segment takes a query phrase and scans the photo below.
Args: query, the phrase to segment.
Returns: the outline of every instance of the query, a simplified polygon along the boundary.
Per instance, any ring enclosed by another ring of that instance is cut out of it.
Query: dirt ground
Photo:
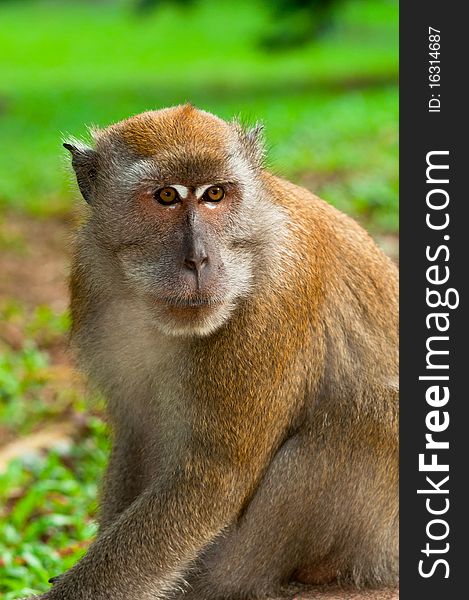
[[[41,220],[13,215],[6,215],[1,225],[0,282],[0,301],[13,298],[27,308],[33,308],[39,304],[47,304],[57,311],[63,311],[68,305],[67,280],[72,221],[62,220]],[[400,597],[397,589],[359,591],[327,586],[318,588],[299,591],[291,600],[396,600]],[[10,458],[33,445],[47,447],[59,439],[42,431],[31,436],[31,444],[24,440],[19,443],[15,441],[0,449],[0,455]],[[392,236],[384,236],[379,241],[385,251],[396,259],[397,255],[397,240]],[[58,360],[63,361],[67,352],[57,352]],[[72,436],[73,426],[64,433],[60,429],[61,435]],[[15,334],[11,332],[2,332],[7,336]],[[281,600],[273,598],[268,600]]]
[[[49,304],[54,311],[63,311],[67,306],[68,251],[71,243],[71,221],[38,219],[6,214],[0,222],[0,300],[14,299],[29,309],[41,304]]]
[[[362,591],[342,589],[335,586],[327,586],[314,589],[302,591],[292,597],[291,600],[398,600],[399,594],[398,589],[386,589]],[[282,600],[280,599],[272,598],[268,600]]]

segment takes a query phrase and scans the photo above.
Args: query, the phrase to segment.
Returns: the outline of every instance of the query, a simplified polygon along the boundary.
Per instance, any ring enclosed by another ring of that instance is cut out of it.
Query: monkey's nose
[[[197,274],[201,272],[208,262],[208,256],[204,255],[199,256],[192,256],[184,258],[184,266],[188,269],[197,273]]]

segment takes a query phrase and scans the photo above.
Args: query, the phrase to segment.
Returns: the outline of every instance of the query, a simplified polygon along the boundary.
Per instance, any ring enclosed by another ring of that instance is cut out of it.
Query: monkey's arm
[[[142,443],[139,441],[138,434],[133,431],[128,431],[117,435],[112,450],[105,478],[102,494],[99,521],[99,534],[101,535],[132,502],[139,496],[143,489],[141,457],[143,453]]]
[[[182,578],[187,568],[201,550],[235,518],[254,483],[257,475],[254,470],[236,468],[228,461],[221,463],[215,456],[192,457],[185,461],[185,466],[167,482],[145,492],[130,505],[102,534],[92,545],[84,558],[60,578],[55,585],[43,598],[49,600],[143,600],[147,598],[164,598],[167,591]]]

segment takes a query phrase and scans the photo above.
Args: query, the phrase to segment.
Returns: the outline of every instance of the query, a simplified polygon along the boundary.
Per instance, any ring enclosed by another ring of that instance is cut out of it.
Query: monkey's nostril
[[[200,257],[193,257],[184,259],[184,264],[187,269],[199,272],[205,267],[208,261],[208,256],[202,256]]]

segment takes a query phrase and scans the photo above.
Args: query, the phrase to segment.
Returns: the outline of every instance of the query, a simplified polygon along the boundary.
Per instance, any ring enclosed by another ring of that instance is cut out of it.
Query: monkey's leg
[[[287,582],[296,565],[299,548],[299,515],[305,513],[299,502],[303,501],[303,494],[297,492],[302,484],[298,472],[298,463],[301,459],[301,440],[296,436],[284,443],[273,459],[254,496],[238,520],[211,545],[186,577],[188,584],[185,591],[174,593],[174,600],[232,600],[261,598],[270,594],[278,594],[282,584]]]
[[[373,449],[358,448],[333,436],[328,441],[326,433],[319,443],[307,435],[299,435],[287,441],[277,453],[254,496],[237,523],[212,545],[188,580],[189,586],[183,600],[231,600],[261,598],[281,593],[288,582],[297,579],[310,584],[322,584],[337,580],[368,585],[395,585],[397,574],[397,482],[383,482],[375,475],[381,471],[387,472],[379,456],[373,456]]]

